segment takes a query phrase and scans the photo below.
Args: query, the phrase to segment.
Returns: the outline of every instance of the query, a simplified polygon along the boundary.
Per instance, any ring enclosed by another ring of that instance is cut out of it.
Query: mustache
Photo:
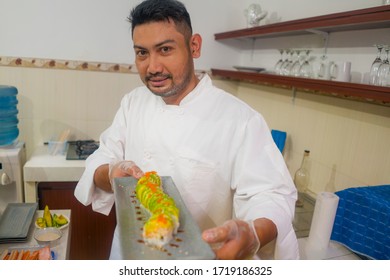
[[[168,79],[172,78],[172,75],[168,74],[157,73],[155,74],[150,74],[145,77],[145,80],[148,81],[152,79],[158,78],[163,79]]]

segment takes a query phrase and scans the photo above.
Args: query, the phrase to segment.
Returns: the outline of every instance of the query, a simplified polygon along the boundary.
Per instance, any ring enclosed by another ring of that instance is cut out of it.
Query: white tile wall
[[[138,75],[132,74],[86,71],[40,69],[17,67],[0,67],[0,84],[12,85],[17,87],[19,92],[18,99],[20,139],[26,142],[27,150],[27,156],[31,155],[35,146],[47,141],[52,137],[58,137],[63,130],[69,128],[72,134],[71,139],[97,139],[102,131],[109,126],[119,106],[122,96],[135,87],[141,85]]]

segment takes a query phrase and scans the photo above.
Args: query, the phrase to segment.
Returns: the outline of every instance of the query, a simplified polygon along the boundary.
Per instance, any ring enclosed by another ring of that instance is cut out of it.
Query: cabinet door
[[[91,205],[85,206],[78,201],[74,196],[74,190],[77,182],[42,182],[38,184],[39,209],[43,210],[46,204],[51,209],[71,209],[71,233],[69,258],[72,260],[103,260],[109,258],[113,235],[116,224],[116,220],[115,207],[112,208],[109,217],[93,211]]]

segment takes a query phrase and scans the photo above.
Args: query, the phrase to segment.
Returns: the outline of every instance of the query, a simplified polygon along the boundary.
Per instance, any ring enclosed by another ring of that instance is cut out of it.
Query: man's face
[[[177,31],[174,21],[162,21],[160,22],[152,22],[136,26],[133,33],[133,38],[135,54],[135,62],[141,78],[145,85],[155,94],[162,97],[167,104],[173,104],[178,105],[183,98],[196,86],[197,80],[194,74],[193,57],[193,52],[191,48],[192,36],[190,42],[186,41],[183,34]]]

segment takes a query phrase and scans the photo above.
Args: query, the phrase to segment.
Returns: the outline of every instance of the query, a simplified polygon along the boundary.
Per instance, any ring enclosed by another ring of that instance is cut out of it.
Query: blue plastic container
[[[18,102],[17,97],[18,92],[16,88],[12,86],[0,85],[0,146],[7,146],[12,144],[17,141],[19,135],[18,122],[18,111],[17,106]]]
[[[4,118],[0,118],[0,127],[3,128],[8,128],[13,126],[17,126],[18,122],[19,122],[17,117],[15,116],[10,116],[12,117]]]

